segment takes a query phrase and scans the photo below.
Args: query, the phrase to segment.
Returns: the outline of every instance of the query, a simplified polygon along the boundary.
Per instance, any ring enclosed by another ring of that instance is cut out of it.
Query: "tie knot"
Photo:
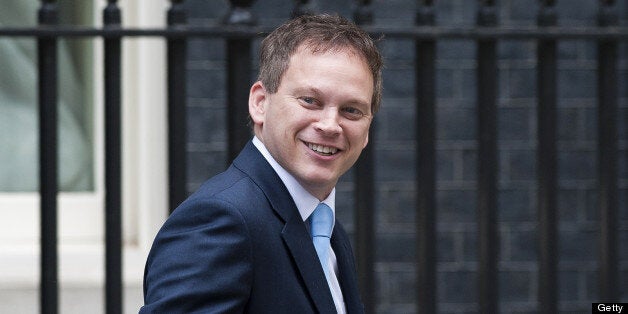
[[[311,219],[311,235],[314,237],[318,236],[322,236],[330,238],[332,232],[333,226],[333,214],[332,210],[329,206],[324,203],[319,203],[312,214]]]

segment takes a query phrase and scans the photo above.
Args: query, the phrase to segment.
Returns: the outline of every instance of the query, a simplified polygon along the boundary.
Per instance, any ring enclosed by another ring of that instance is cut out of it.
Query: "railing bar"
[[[416,106],[417,174],[417,213],[416,217],[417,239],[417,251],[416,255],[418,268],[417,273],[417,313],[437,313],[436,286],[436,235],[435,227],[436,223],[435,213],[436,209],[435,190],[436,182],[435,136],[436,120],[435,110],[436,96],[436,40],[421,40],[416,42],[416,65],[415,69],[417,101]],[[435,21],[434,9],[430,2],[420,7],[416,17],[416,24],[421,25],[433,25]]]
[[[374,162],[374,148],[376,144],[374,134],[378,123],[374,120],[369,131],[369,143],[362,152],[360,157],[355,165],[355,201],[354,205],[355,237],[356,259],[359,289],[366,313],[374,313],[376,309],[375,272],[375,251],[374,244],[376,243],[375,236],[375,205]],[[354,12],[354,22],[362,27],[372,24],[373,18],[371,8],[368,1],[360,1]]]
[[[538,130],[537,135],[538,147],[537,151],[538,173],[538,182],[537,197],[539,220],[539,262],[538,285],[539,313],[554,313],[558,312],[557,301],[557,227],[556,214],[557,210],[556,203],[557,188],[556,117],[556,93],[557,89],[556,74],[557,65],[556,46],[556,40],[541,40],[537,46],[537,54],[538,64],[537,77],[538,95],[537,124]],[[540,26],[550,26],[557,24],[557,18],[553,5],[553,1],[543,1],[543,6],[539,14],[538,22]]]
[[[58,283],[58,247],[57,230],[58,224],[57,215],[58,175],[57,163],[58,159],[57,151],[58,145],[57,93],[58,83],[57,38],[40,38],[37,42],[39,75],[38,82],[39,100],[39,143],[40,185],[41,241],[40,308],[41,313],[53,314],[58,313],[59,300]],[[39,13],[38,20],[40,24],[54,24],[58,22],[58,11],[57,4],[53,1],[43,1]]]
[[[478,93],[478,191],[477,207],[479,222],[478,226],[479,232],[479,255],[478,278],[479,313],[498,313],[498,308],[497,253],[499,241],[496,216],[497,210],[497,190],[496,186],[497,170],[497,120],[496,116],[497,80],[498,73],[497,68],[496,42],[493,38],[478,41],[478,67],[477,71]],[[494,26],[498,23],[494,5],[485,2],[480,9],[478,16],[478,26]]]
[[[227,95],[228,111],[228,155],[229,161],[233,160],[245,145],[252,135],[247,125],[248,113],[248,95],[241,91],[250,89],[252,68],[251,61],[251,39],[229,39],[227,42],[227,72],[228,91]]]
[[[375,193],[374,180],[374,141],[370,139],[370,143],[364,149],[355,166],[355,207],[354,211],[355,219],[355,237],[358,281],[362,299],[366,313],[374,313],[376,306],[375,283],[375,269],[374,265],[375,257],[375,251],[374,246],[375,242],[374,205],[374,197]],[[378,124],[374,121],[371,126],[370,132],[372,136]],[[371,135],[369,138],[374,139]]]
[[[168,38],[167,45],[168,95],[168,152],[169,160],[168,164],[169,178],[169,211],[172,212],[187,196],[187,149],[186,145],[187,137],[186,74],[187,46],[187,38],[181,37]],[[173,1],[171,7],[168,12],[168,28],[178,27],[186,23],[186,13],[180,1]]]
[[[233,161],[251,137],[251,132],[247,125],[249,112],[248,111],[248,95],[242,92],[250,89],[252,70],[252,64],[251,45],[252,37],[245,38],[228,38],[226,43],[227,55],[227,102],[228,106],[227,115],[228,147],[228,162]],[[250,7],[241,7],[237,5],[250,5],[250,3],[240,3],[232,0],[231,9],[224,21],[225,27],[237,25],[239,26],[248,25],[248,28],[254,28],[255,21],[250,11]]]
[[[618,107],[617,103],[618,95],[618,76],[617,72],[618,52],[618,42],[611,40],[599,40],[598,45],[598,179],[598,201],[600,213],[600,219],[599,280],[600,284],[599,295],[599,300],[606,302],[615,302],[619,299],[618,286],[617,220],[618,202],[617,194],[618,190],[617,171],[618,142],[617,123]],[[602,1],[598,17],[599,27],[613,27],[618,24],[618,17],[613,8],[613,1]]]
[[[121,183],[121,38],[105,38],[104,45],[104,85],[105,119],[105,269],[105,313],[110,314],[117,314],[122,313],[122,297],[123,293],[122,278],[122,250]],[[110,0],[103,12],[104,27],[118,27],[121,23],[121,13],[114,0]]]
[[[622,26],[614,26],[606,28],[590,27],[519,27],[451,27],[443,26],[404,28],[377,26],[364,26],[365,31],[376,37],[384,35],[388,38],[426,39],[467,39],[471,40],[488,39],[509,39],[528,40],[539,39],[588,40],[609,39],[624,40],[628,39],[628,27]],[[264,36],[274,29],[267,26],[254,26],[248,27],[224,25],[215,26],[182,26],[175,28],[122,28],[102,29],[78,26],[77,27],[59,26],[24,27],[22,28],[8,27],[0,29],[0,36],[15,37],[168,37],[207,37],[230,38],[252,38]]]

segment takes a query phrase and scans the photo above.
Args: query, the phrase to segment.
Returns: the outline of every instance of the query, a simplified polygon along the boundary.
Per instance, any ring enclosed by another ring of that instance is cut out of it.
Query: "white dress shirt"
[[[262,142],[255,136],[252,142],[270,164],[283,182],[294,201],[298,209],[302,219],[305,222],[313,212],[317,205],[322,202],[329,206],[334,214],[334,225],[335,223],[335,187],[331,192],[327,198],[323,200],[319,200],[304,189],[292,175],[288,172],[275,160]],[[346,313],[343,296],[338,281],[338,272],[336,256],[332,248],[330,246],[330,253],[327,267],[333,270],[333,276],[330,276],[328,283],[337,312],[340,314]]]

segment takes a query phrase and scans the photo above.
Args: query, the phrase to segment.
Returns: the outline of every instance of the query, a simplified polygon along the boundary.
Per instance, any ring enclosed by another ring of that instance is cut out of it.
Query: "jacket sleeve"
[[[177,209],[166,222],[156,237],[147,260],[144,277],[144,304],[139,313],[190,313],[194,312],[213,313],[243,313],[250,294],[252,278],[251,244],[245,220],[239,211],[226,201],[207,200],[188,200]]]

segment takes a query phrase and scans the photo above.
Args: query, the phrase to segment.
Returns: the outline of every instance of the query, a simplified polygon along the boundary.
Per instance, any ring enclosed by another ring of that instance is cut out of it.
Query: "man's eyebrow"
[[[301,93],[312,93],[316,95],[319,95],[324,94],[318,88],[311,86],[306,86],[304,87],[299,87],[295,88],[294,92]]]

